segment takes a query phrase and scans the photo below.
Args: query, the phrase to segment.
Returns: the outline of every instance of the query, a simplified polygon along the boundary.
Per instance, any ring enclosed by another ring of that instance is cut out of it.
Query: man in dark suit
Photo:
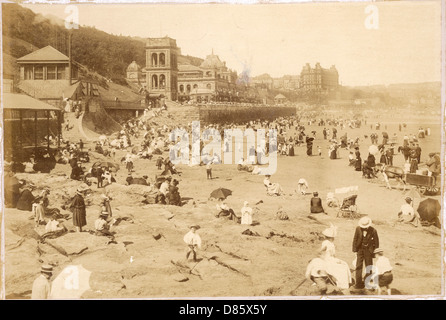
[[[365,262],[366,268],[373,265],[373,253],[375,249],[379,248],[379,239],[377,231],[371,226],[372,220],[368,217],[364,217],[359,220],[358,225],[356,229],[353,241],[352,251],[357,254],[356,268],[355,271],[356,280],[355,289],[364,289],[364,282],[362,276],[363,263]],[[366,277],[371,274],[371,270],[367,270]]]

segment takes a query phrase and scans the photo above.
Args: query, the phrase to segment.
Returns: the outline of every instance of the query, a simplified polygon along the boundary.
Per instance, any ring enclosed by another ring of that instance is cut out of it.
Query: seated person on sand
[[[222,217],[226,217],[230,220],[235,220],[233,221],[238,222],[239,218],[235,215],[234,211],[226,204],[226,202],[219,199],[219,203],[216,206],[217,210],[219,211],[216,215],[217,218]]]
[[[155,199],[155,203],[166,204],[166,197],[169,190],[170,184],[172,178],[169,176],[162,182],[160,186],[159,191]]]
[[[109,170],[107,168],[102,175],[102,181],[103,187],[104,187],[111,184],[112,182],[116,182],[116,181]]]
[[[363,173],[363,177],[367,179],[372,179],[370,178],[376,177],[373,171],[373,168],[369,167],[367,160],[364,160],[362,168]]]
[[[409,223],[417,227],[420,225],[420,221],[418,213],[416,213],[412,205],[412,198],[408,197],[405,198],[405,203],[401,206],[400,211],[398,214],[398,222]]]
[[[171,205],[180,206],[182,205],[181,198],[178,187],[179,182],[178,182],[175,178],[169,186],[168,192],[166,196],[167,204]]]
[[[339,206],[339,202],[337,198],[334,195],[334,193],[330,192],[328,194],[327,192],[326,203],[328,207],[337,207]]]
[[[296,191],[294,192],[299,193],[303,194],[301,195],[306,195],[306,191],[308,188],[308,183],[304,178],[300,178],[298,181],[298,185]]]
[[[326,271],[326,265],[325,261],[320,258],[313,258],[307,266],[305,276],[306,278],[314,283],[315,287],[312,286],[312,294],[317,295],[326,295],[328,288],[326,284],[330,282],[328,274]]]
[[[329,275],[333,276],[336,282],[336,286],[341,289],[344,294],[349,294],[349,288],[352,281],[351,272],[349,267],[347,263],[335,257],[336,253],[334,242],[335,238],[337,235],[337,227],[331,225],[331,227],[324,230],[322,233],[326,239],[322,243],[319,252],[319,257],[326,262],[326,270]]]
[[[32,211],[32,206],[35,198],[32,192],[35,188],[35,187],[32,183],[26,184],[25,180],[20,180],[19,182],[21,185],[22,190],[18,199],[16,207],[19,210],[28,211]]]
[[[355,166],[356,160],[356,158],[352,150],[351,152],[350,150],[348,158],[349,160],[349,166]]]
[[[42,192],[41,192],[40,196],[42,199],[42,206],[44,213],[45,216],[51,216],[55,215],[57,219],[58,218],[66,218],[66,216],[62,214],[58,208],[50,208],[49,205],[49,199],[48,197],[50,193],[50,189],[47,187],[46,186]]]
[[[313,213],[323,213],[328,214],[326,213],[325,213],[323,208],[322,205],[322,201],[320,197],[318,196],[318,192],[314,192],[313,195],[313,196],[310,201],[310,212]]]
[[[271,183],[270,179],[271,175],[266,175],[264,180],[263,182],[265,186],[267,189],[267,194],[270,195],[277,195],[279,196],[283,194],[283,191],[279,183]]]
[[[113,222],[107,222],[108,215],[108,211],[102,211],[97,219],[94,224],[95,226],[95,235],[98,236],[105,236],[114,239],[114,233],[110,231],[110,228]]]
[[[82,163],[81,162],[77,162],[77,163],[72,169],[72,171],[70,177],[72,180],[76,180],[80,181],[84,179],[84,171],[82,167]]]
[[[64,234],[68,231],[64,224],[58,221],[56,216],[54,215],[53,214],[48,222],[45,227],[45,233],[40,237],[43,238],[48,238],[53,239],[58,237]]]
[[[285,211],[284,212],[283,206],[280,205],[277,212],[276,213],[276,219],[283,220],[289,220],[289,217]]]
[[[244,158],[241,158],[238,163],[237,166],[238,171],[242,171],[243,170],[247,171],[248,169],[247,161],[244,160]]]

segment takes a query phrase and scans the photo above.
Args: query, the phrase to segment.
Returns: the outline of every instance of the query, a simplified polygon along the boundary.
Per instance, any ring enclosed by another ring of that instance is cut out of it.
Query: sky
[[[183,54],[204,58],[213,51],[230,68],[240,73],[244,71],[253,76],[267,73],[276,78],[286,74],[299,75],[306,62],[313,66],[318,62],[325,68],[335,65],[338,70],[341,84],[346,86],[441,81],[441,1],[418,1],[400,2],[386,2],[262,4],[241,5],[237,4],[104,4],[83,4],[77,6],[80,25],[92,26],[112,34],[146,38],[168,36],[175,39]],[[71,13],[65,13],[67,5],[38,5],[23,5],[37,13],[48,14],[64,19]]]

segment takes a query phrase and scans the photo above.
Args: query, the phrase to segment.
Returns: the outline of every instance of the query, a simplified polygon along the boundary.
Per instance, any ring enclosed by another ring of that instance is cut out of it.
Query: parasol
[[[436,227],[441,227],[439,219],[439,216],[441,208],[439,201],[431,198],[428,198],[428,199],[421,201],[418,207],[417,212],[419,213],[421,220],[432,222],[434,223]]]
[[[119,165],[111,162],[105,161],[97,161],[99,162],[95,162],[92,166],[92,169],[96,169],[99,167],[104,167],[114,172],[118,171],[119,169]]]
[[[219,199],[225,199],[230,195],[232,194],[232,191],[228,189],[223,188],[219,188],[215,190],[210,194],[211,199],[212,198]]]

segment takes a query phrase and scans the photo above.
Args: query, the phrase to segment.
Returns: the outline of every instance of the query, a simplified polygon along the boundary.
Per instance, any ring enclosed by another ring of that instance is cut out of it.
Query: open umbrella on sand
[[[439,201],[431,198],[428,198],[428,199],[421,201],[418,207],[417,212],[419,213],[421,220],[426,221],[433,223],[436,227],[440,228],[441,226],[439,219],[439,216],[441,208]]]
[[[111,162],[105,161],[97,161],[99,162],[95,162],[92,166],[93,169],[97,169],[99,167],[103,167],[107,168],[112,171],[115,172],[119,170],[119,165]]]
[[[211,199],[212,198],[219,199],[225,199],[230,195],[232,194],[232,191],[228,189],[223,188],[219,188],[215,190],[210,194]]]
[[[83,293],[90,289],[89,283],[91,272],[86,269],[81,265],[69,265],[58,275],[52,283],[51,292],[51,299],[80,299]]]

